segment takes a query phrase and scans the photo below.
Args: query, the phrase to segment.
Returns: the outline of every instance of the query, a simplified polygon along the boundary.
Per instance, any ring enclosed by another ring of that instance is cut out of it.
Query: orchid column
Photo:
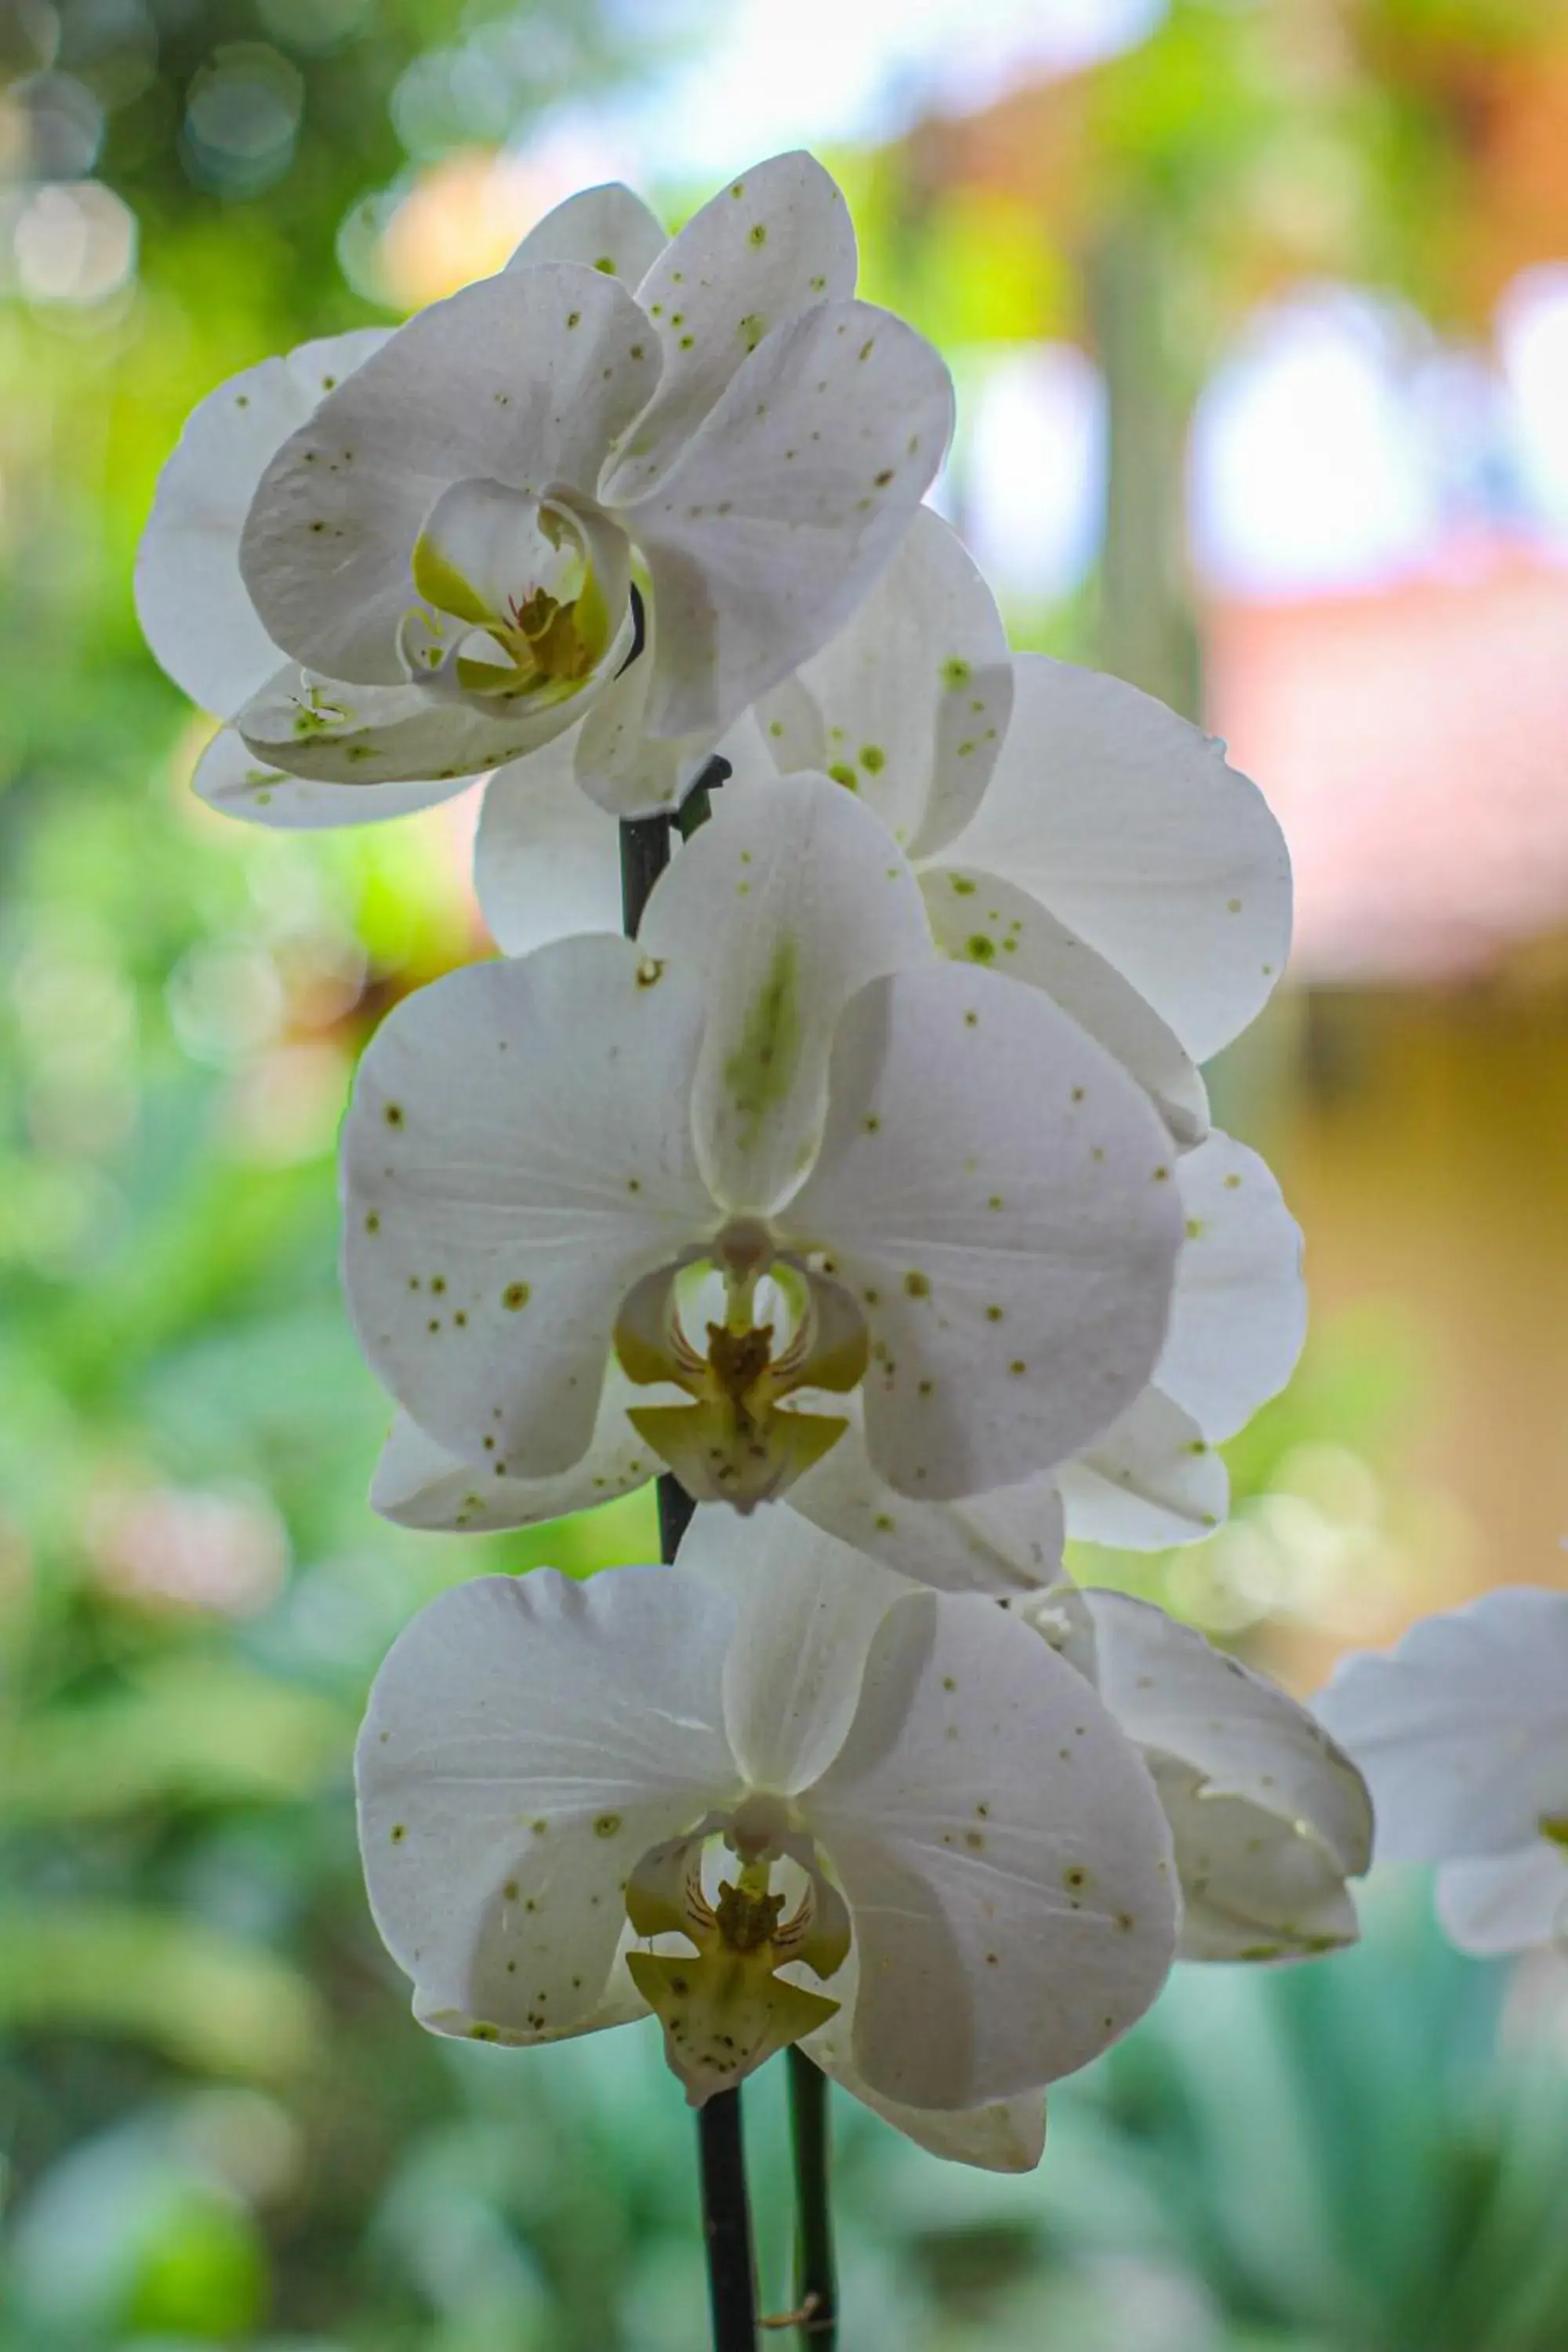
[[[628,190],[591,189],[542,222],[506,270],[394,331],[344,337],[248,372],[203,404],[164,474],[138,575],[143,625],[167,667],[223,719],[196,788],[247,821],[304,827],[396,816],[488,773],[475,883],[502,956],[449,974],[396,1006],[365,1050],[342,1134],[343,1281],[363,1352],[397,1406],[371,1500],[400,1523],[458,1533],[536,1524],[659,1480],[661,1559],[575,1584],[547,1570],[458,1585],[413,1620],[377,1677],[357,1756],[362,1847],[374,1916],[429,2032],[514,2047],[652,2018],[701,2127],[716,2342],[737,2352],[756,2334],[737,2102],[744,2076],[786,2050],[798,2092],[807,2338],[832,2338],[822,2074],[939,2157],[1009,2170],[1040,2159],[1046,2085],[1097,2056],[1148,2007],[1174,1958],[1293,1958],[1350,1941],[1369,1827],[1360,1778],[1301,1709],[1152,1609],[1075,1589],[1061,1564],[1068,1531],[1137,1547],[1200,1539],[1227,1507],[1218,1444],[1288,1378],[1302,1335],[1300,1236],[1263,1163],[1211,1128],[1200,1064],[1251,1019],[1284,964],[1289,864],[1262,798],[1201,733],[1127,687],[1009,649],[991,595],[955,537],[921,500],[947,446],[952,388],[934,352],[854,294],[855,246],[839,191],[808,157],[784,156],[732,182],[671,241]]]

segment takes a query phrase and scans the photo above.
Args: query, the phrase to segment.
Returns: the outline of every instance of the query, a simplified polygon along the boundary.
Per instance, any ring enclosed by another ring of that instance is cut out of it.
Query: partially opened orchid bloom
[[[849,1424],[828,1453],[788,1487],[786,1501],[814,1522],[908,1576],[947,1588],[1004,1593],[1047,1586],[1059,1575],[1064,1534],[1136,1550],[1189,1542],[1213,1533],[1228,1509],[1227,1475],[1217,1447],[1286,1383],[1299,1354],[1306,1321],[1300,1233],[1263,1161],[1216,1130],[1205,1144],[1175,1160],[1173,1178],[1184,1220],[1166,1339],[1149,1386],[1081,1455],[1046,1473],[963,1500],[931,1503],[897,1492],[870,1463],[856,1400],[801,1395],[802,1411],[838,1411]],[[475,1468],[424,1433],[405,1412],[396,1414],[371,1485],[373,1507],[405,1526],[463,1532],[532,1525],[614,1498],[645,1483],[659,1465],[652,1448],[630,1416],[643,1392],[613,1366],[589,1448],[571,1469],[536,1480]]]
[[[1371,1857],[1373,1814],[1365,1784],[1352,1763],[1309,1711],[1276,1685],[1156,1606],[1121,1592],[1064,1584],[1007,1604],[1093,1682],[1108,1709],[1145,1757],[1171,1826],[1184,1907],[1178,1958],[1190,1960],[1279,1960],[1316,1956],[1356,1941],[1360,1927],[1347,1881],[1366,1872]]]
[[[795,2041],[907,2127],[978,2142],[980,2162],[1032,2161],[1028,2122],[994,2110],[1086,2063],[1141,2015],[1165,1978],[1178,1932],[1168,1830],[1149,1774],[1089,1686],[1030,1632],[986,1601],[912,1589],[781,1512],[752,1524],[712,1513],[673,1569],[617,1569],[579,1586],[548,1570],[459,1585],[428,1605],[395,1643],[375,1682],[357,1753],[362,1844],[374,1912],[390,1951],[414,1980],[416,2016],[434,2032],[519,2044],[544,2041],[657,2012],[673,2067],[698,2105]]]
[[[1317,1712],[1366,1775],[1376,1809],[1379,1859],[1437,1864],[1436,1910],[1447,1935],[1462,1950],[1487,1956],[1568,1942],[1568,1592],[1508,1587],[1417,1622],[1390,1652],[1349,1656],[1314,1703]]]
[[[746,772],[825,770],[879,815],[915,868],[942,950],[1042,989],[1071,1013],[1145,1086],[1182,1145],[1200,1140],[1209,1126],[1206,1095],[1198,1067],[1257,1014],[1284,968],[1290,927],[1290,866],[1279,828],[1256,786],[1226,764],[1223,746],[1124,682],[1033,655],[1011,657],[992,595],[954,533],[923,507],[846,629],[754,707],[755,732],[724,748]],[[613,845],[591,836],[564,771],[530,761],[492,780],[476,853],[476,882],[488,923],[503,950],[519,953],[562,929],[615,923]]]
[[[291,660],[237,716],[253,751],[297,773],[359,784],[481,772],[549,740],[596,705],[601,732],[579,738],[578,755],[622,814],[670,798],[671,773],[844,624],[891,552],[942,457],[952,424],[952,384],[935,351],[893,316],[853,299],[856,244],[840,192],[811,157],[794,153],[761,165],[728,185],[650,260],[633,296],[616,273],[629,252],[645,261],[660,232],[626,189],[594,190],[534,234],[506,270],[429,307],[368,356],[281,446],[258,483],[240,543],[241,573],[265,631]],[[646,775],[627,741],[682,746]]]
[[[1112,1423],[1147,1382],[1163,1346],[1184,1219],[1166,1134],[1138,1087],[1043,994],[936,958],[918,884],[878,821],[828,779],[801,779],[725,807],[678,855],[651,896],[637,942],[593,935],[450,975],[398,1006],[365,1054],[344,1131],[345,1270],[351,1307],[371,1365],[424,1432],[487,1477],[551,1477],[581,1462],[595,1442],[612,1350],[634,1382],[668,1384],[688,1401],[634,1407],[632,1422],[695,1496],[751,1505],[784,1488],[843,1433],[844,1414],[794,1408],[802,1391],[860,1392],[869,1458],[898,1492],[934,1499],[988,1491],[1070,1457]],[[721,1276],[721,1314],[702,1305],[701,1269]]]

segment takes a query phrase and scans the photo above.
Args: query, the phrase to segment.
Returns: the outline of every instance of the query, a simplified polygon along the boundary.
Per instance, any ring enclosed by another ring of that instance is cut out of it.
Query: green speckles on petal
[[[907,1295],[912,1298],[925,1298],[931,1295],[931,1286],[929,1276],[918,1269],[910,1269],[904,1276],[903,1286]]]
[[[950,886],[955,895],[962,897],[966,897],[974,894],[977,886],[973,880],[963,875],[953,873],[949,875]]]
[[[754,351],[767,331],[767,321],[762,314],[754,313],[744,316],[739,322],[738,332],[748,352]]]
[[[595,1834],[601,1839],[614,1838],[620,1832],[622,1825],[621,1816],[616,1813],[609,1812],[598,1816],[594,1822]]]
[[[962,656],[953,656],[942,663],[941,670],[942,680],[949,688],[957,688],[967,684],[972,675],[972,665]]]
[[[887,762],[885,751],[879,745],[868,743],[862,746],[859,756],[861,765],[870,774],[879,774],[883,771]]]
[[[858,781],[854,768],[845,762],[839,761],[829,766],[827,772],[831,779],[851,792],[858,791]]]
[[[761,221],[752,226],[748,234],[748,242],[754,248],[760,248],[766,245],[768,234],[766,226]]]
[[[970,959],[981,963],[988,963],[994,961],[996,953],[996,943],[985,933],[975,933],[970,937],[966,943],[966,952]]]
[[[614,277],[616,273],[616,265],[613,257],[606,254],[596,258],[593,266],[599,273]]]
[[[531,1295],[530,1285],[524,1281],[514,1281],[506,1287],[501,1295],[501,1305],[509,1311],[520,1311],[526,1307]]]
[[[797,949],[795,940],[787,934],[780,938],[768,973],[747,1009],[737,1046],[724,1065],[724,1080],[743,1119],[754,1121],[789,1095],[801,1051]]]

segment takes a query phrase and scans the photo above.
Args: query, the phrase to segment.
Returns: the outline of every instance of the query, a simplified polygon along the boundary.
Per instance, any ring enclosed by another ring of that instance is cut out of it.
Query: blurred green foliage
[[[646,1497],[526,1539],[441,1543],[381,1526],[362,1499],[387,1411],[361,1366],[336,1294],[331,1144],[354,1052],[390,1001],[481,946],[462,889],[462,838],[445,812],[354,837],[272,838],[209,817],[184,788],[198,734],[136,641],[128,567],[157,469],[194,398],[264,352],[371,315],[340,266],[416,161],[513,133],[552,100],[646,66],[649,27],[624,6],[327,0],[15,0],[0,16],[2,229],[37,184],[94,173],[133,210],[142,245],[136,274],[90,304],[0,298],[0,2352],[172,2352],[239,2343],[288,2352],[686,2352],[703,2331],[692,2160],[682,2103],[645,2031],[517,2057],[420,2036],[365,1914],[353,1837],[348,1756],[364,1688],[389,1641],[423,1598],[458,1576],[548,1559],[581,1573],[650,1549]],[[1058,2096],[1046,2168],[1027,2182],[957,2174],[837,2103],[848,2343],[860,2352],[1024,2352],[1047,2340],[1111,2352],[1553,2352],[1568,2334],[1568,2291],[1553,2199],[1568,2159],[1568,2098],[1555,2057],[1494,2058],[1500,1979],[1438,1947],[1418,1895],[1379,1911],[1365,1951],[1310,1972],[1189,1975],[1122,2051]],[[922,323],[963,341],[1037,331],[1071,287],[1066,250],[994,205],[914,218],[867,185],[872,286],[907,282]],[[1223,157],[1247,13],[1189,8],[1121,86],[1121,134],[1160,163],[1173,134]],[[1302,1443],[1376,1449],[1373,1415],[1398,1389],[1381,1340],[1351,1335],[1237,1450],[1239,1490],[1261,1499]],[[767,2295],[787,2300],[789,2233],[781,2085],[764,2075],[750,2105]]]

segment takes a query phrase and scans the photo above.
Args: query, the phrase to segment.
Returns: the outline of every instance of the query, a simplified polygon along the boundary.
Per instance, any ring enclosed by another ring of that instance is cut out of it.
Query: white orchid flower
[[[1106,1706],[1145,1758],[1171,1825],[1184,1913],[1178,1958],[1189,1960],[1273,1960],[1313,1957],[1356,1941],[1360,1926],[1347,1882],[1369,1868],[1373,1833],[1372,1804],[1360,1772],[1311,1714],[1276,1685],[1154,1605],[1124,1593],[1067,1583],[1007,1603],[1093,1683]]]
[[[790,1507],[902,1574],[947,1588],[1005,1593],[1048,1585],[1059,1576],[1064,1535],[1140,1550],[1194,1541],[1215,1531],[1228,1509],[1227,1473],[1216,1448],[1287,1382],[1306,1328],[1300,1233],[1263,1161],[1218,1130],[1203,1146],[1174,1160],[1173,1177],[1184,1222],[1166,1339],[1148,1388],[1076,1461],[988,1493],[942,1503],[898,1493],[870,1463],[855,1400],[801,1395],[803,1412],[840,1411],[850,1423],[840,1439],[787,1490]],[[616,1369],[606,1382],[593,1440],[578,1465],[539,1480],[479,1472],[425,1434],[405,1412],[396,1414],[372,1482],[372,1505],[389,1518],[419,1528],[476,1531],[531,1525],[595,1506],[641,1485],[658,1465],[629,1414],[639,1392]]]
[[[913,1589],[782,1512],[751,1524],[709,1513],[675,1568],[612,1570],[580,1586],[548,1570],[459,1585],[428,1605],[395,1643],[374,1684],[357,1753],[361,1838],[373,1908],[388,1949],[415,1983],[415,2014],[434,2032],[515,2044],[545,2041],[657,2011],[670,2062],[697,2105],[793,2042],[917,2135],[984,2162],[1027,2163],[1038,2125],[1005,2107],[1087,2063],[1143,2013],[1166,1975],[1178,1933],[1169,1832],[1147,1770],[1089,1687],[1028,1630],[984,1600]]]
[[[552,1477],[592,1448],[612,1351],[633,1381],[671,1383],[689,1402],[636,1407],[634,1423],[693,1494],[748,1505],[782,1490],[842,1434],[843,1417],[793,1408],[800,1391],[860,1391],[869,1458],[899,1492],[938,1499],[988,1491],[1081,1452],[1144,1387],[1162,1349],[1184,1219],[1166,1136],[1140,1089],[1044,995],[935,956],[918,884],[877,820],[824,777],[736,800],[681,849],[653,891],[637,942],[595,934],[449,975],[397,1007],[366,1052],[344,1130],[345,1275],[351,1307],[371,1366],[425,1433],[489,1476]],[[693,1317],[704,1267],[723,1277],[724,1315]],[[758,1319],[758,1285],[767,1278],[773,1309]]]
[[[1378,1858],[1438,1864],[1436,1898],[1442,1927],[1458,1949],[1482,1955],[1510,1953],[1568,1940],[1568,1592],[1507,1587],[1416,1622],[1388,1653],[1355,1654],[1342,1662],[1314,1707],[1367,1778],[1376,1810]]]
[[[237,716],[251,750],[302,775],[357,783],[482,772],[544,742],[596,707],[577,744],[580,772],[623,814],[669,798],[670,774],[648,775],[636,746],[650,737],[687,762],[845,622],[888,558],[941,461],[952,425],[952,384],[934,350],[893,316],[853,299],[856,244],[840,192],[810,156],[793,153],[760,165],[722,190],[650,263],[633,295],[616,274],[629,193],[597,190],[531,237],[509,268],[427,308],[365,359],[277,452],[258,485],[241,538],[240,569],[266,633],[292,660]],[[637,643],[637,588],[647,621],[647,649],[626,668]],[[637,208],[639,259],[657,226]]]
[[[1197,1066],[1239,1033],[1260,1009],[1284,967],[1291,922],[1289,860],[1278,824],[1254,784],[1226,764],[1223,746],[1123,682],[1034,655],[1010,656],[994,599],[954,533],[923,507],[847,628],[754,708],[755,728],[724,745],[752,774],[762,756],[779,772],[826,770],[880,816],[918,872],[937,940],[951,956],[985,964],[1048,992],[1140,1078],[1184,1146],[1201,1140],[1208,1127],[1207,1097]],[[612,851],[564,802],[562,785],[531,762],[493,779],[476,852],[476,882],[488,923],[502,950],[519,953],[569,923],[578,929],[616,920]],[[571,901],[554,895],[554,861],[570,841]]]
[[[137,559],[134,583],[138,618],[151,650],[165,672],[199,707],[227,721],[273,678],[284,658],[255,612],[239,571],[239,540],[255,488],[277,451],[330,394],[386,341],[390,330],[361,330],[306,343],[283,358],[270,358],[228,380],[196,405],[163,469]],[[276,827],[302,829],[392,818],[434,803],[465,788],[469,779],[406,781],[350,789],[292,776],[252,752],[232,724],[225,724],[205,751],[193,781],[199,796],[226,814]]]

